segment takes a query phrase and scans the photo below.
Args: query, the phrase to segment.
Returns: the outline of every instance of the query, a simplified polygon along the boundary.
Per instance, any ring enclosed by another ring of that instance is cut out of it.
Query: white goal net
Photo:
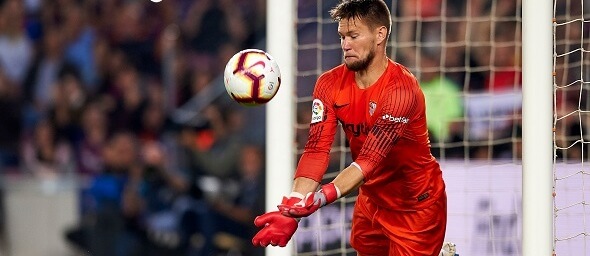
[[[554,255],[590,255],[589,204],[590,179],[587,161],[590,155],[590,138],[588,134],[590,115],[589,69],[590,27],[588,23],[590,3],[585,0],[553,0],[553,162],[553,180],[553,220],[534,222],[537,218],[528,218],[533,211],[545,212],[522,197],[528,195],[531,179],[530,167],[523,168],[522,161],[530,164],[530,157],[523,157],[523,115],[531,108],[523,100],[523,91],[530,92],[528,81],[523,88],[522,64],[523,60],[523,6],[534,7],[534,0],[432,0],[398,1],[386,0],[392,11],[393,24],[388,53],[391,58],[409,67],[419,79],[427,100],[427,116],[434,156],[441,162],[447,187],[449,212],[446,240],[457,243],[459,255],[498,256],[521,255],[536,242],[527,237],[523,246],[523,235],[539,226],[539,231],[552,230]],[[338,0],[297,0],[295,9],[296,28],[294,70],[296,103],[296,159],[301,155],[308,131],[313,87],[318,76],[326,70],[342,62],[337,27],[328,14],[330,8],[337,4]],[[356,198],[351,194],[302,221],[292,243],[295,255],[357,255],[349,244],[351,211]],[[332,158],[324,180],[328,181],[352,161],[343,133],[338,133],[332,149]],[[525,126],[525,137],[532,138],[526,131],[535,125],[534,121]],[[531,44],[530,30],[526,30],[527,46]],[[526,8],[528,15],[535,9]],[[526,56],[533,52],[527,47]],[[522,172],[528,168],[526,179]],[[527,141],[524,148],[528,148],[531,143]],[[529,202],[523,211],[523,202]],[[530,78],[534,70],[524,77]]]
[[[589,55],[590,45],[589,4],[586,0],[554,0],[554,60],[554,171],[554,245],[555,255],[590,255],[590,227],[587,222],[590,221],[590,210],[588,201],[590,194],[589,169],[588,161],[590,154],[590,91],[590,62]]]
[[[388,53],[391,58],[409,67],[419,79],[426,95],[429,127],[433,153],[442,163],[449,201],[449,216],[446,240],[457,243],[459,255],[498,256],[521,255],[521,191],[521,130],[522,82],[521,69],[521,0],[438,0],[396,1],[386,0],[392,12],[393,24]],[[307,135],[311,113],[311,94],[317,77],[326,70],[341,63],[341,52],[336,23],[331,20],[328,13],[330,8],[337,4],[338,0],[298,0],[296,19],[297,34],[296,45],[297,144],[297,158],[301,154]],[[356,255],[349,244],[351,211],[356,197],[351,195],[332,205],[322,208],[319,213],[302,220],[294,240],[294,249],[298,255]],[[338,133],[332,149],[332,158],[324,181],[329,181],[351,161],[343,133]]]

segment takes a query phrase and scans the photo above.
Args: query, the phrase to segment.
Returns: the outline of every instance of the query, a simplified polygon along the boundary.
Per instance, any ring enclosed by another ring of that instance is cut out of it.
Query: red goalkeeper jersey
[[[355,74],[342,64],[320,76],[314,89],[312,107],[312,116],[308,140],[302,156],[299,161],[295,177],[306,177],[320,182],[327,169],[330,151],[339,121],[348,139],[353,160],[361,169],[364,175],[364,182],[359,191],[380,206],[395,210],[415,210],[428,206],[444,193],[445,188],[439,164],[431,154],[426,121],[424,96],[415,77],[403,66],[390,60],[387,69],[373,85],[365,89],[360,89],[355,82]]]

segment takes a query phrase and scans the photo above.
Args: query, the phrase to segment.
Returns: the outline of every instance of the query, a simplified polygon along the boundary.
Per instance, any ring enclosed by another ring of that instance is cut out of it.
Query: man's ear
[[[386,27],[385,26],[381,26],[375,29],[377,29],[377,43],[380,45],[385,42],[385,41],[387,38],[388,32]]]

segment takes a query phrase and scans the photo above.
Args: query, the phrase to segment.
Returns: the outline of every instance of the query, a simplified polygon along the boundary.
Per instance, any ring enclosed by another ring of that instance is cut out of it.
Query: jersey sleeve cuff
[[[300,160],[295,173],[294,178],[302,177],[309,178],[319,183],[321,183],[323,177],[326,170],[328,166],[328,162],[329,158],[327,153],[305,153]]]
[[[353,162],[349,165],[352,166],[353,166],[357,168],[362,174],[365,180],[368,176],[368,174],[365,170],[369,169],[367,168],[362,167],[362,164],[360,164],[356,162]]]

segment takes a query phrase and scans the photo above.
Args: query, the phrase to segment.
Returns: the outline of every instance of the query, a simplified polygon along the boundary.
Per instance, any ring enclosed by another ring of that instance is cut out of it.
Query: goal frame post
[[[523,82],[522,125],[523,129],[522,142],[522,209],[523,213],[522,222],[522,244],[523,256],[552,255],[553,249],[553,111],[553,81],[552,76],[553,66],[553,1],[522,0],[522,46],[523,60],[522,64]]]
[[[281,82],[280,89],[272,100],[266,104],[266,179],[265,183],[266,188],[265,205],[266,211],[276,211],[278,204],[284,195],[288,195],[292,189],[293,173],[295,165],[295,154],[296,150],[295,137],[296,108],[295,103],[295,94],[296,42],[296,31],[295,27],[296,7],[297,0],[266,0],[266,51],[275,58],[279,66],[281,74]],[[281,256],[291,256],[294,251],[291,241],[285,248],[270,246],[266,248],[266,255]]]

